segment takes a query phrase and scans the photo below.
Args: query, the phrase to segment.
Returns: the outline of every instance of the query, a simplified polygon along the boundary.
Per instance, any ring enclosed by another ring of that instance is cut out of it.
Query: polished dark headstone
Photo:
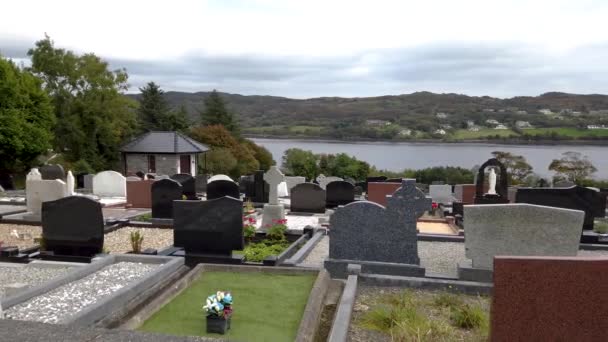
[[[290,195],[291,202],[290,207],[291,212],[320,213],[325,213],[326,203],[326,191],[321,188],[318,184],[310,183],[301,183],[292,188]]]
[[[207,174],[202,174],[195,176],[195,188],[197,193],[205,193],[207,190],[207,184],[208,178],[209,178]]]
[[[571,209],[585,211],[585,216],[583,229],[593,229],[595,217],[605,217],[606,213],[606,196],[600,192],[590,188],[575,186],[569,188],[519,188],[516,195],[516,203],[525,203]]]
[[[180,183],[171,179],[161,179],[153,183],[151,187],[152,205],[152,218],[170,219],[173,218],[173,201],[182,199],[182,187]]]
[[[255,203],[269,203],[269,184],[264,181],[264,171],[258,170],[254,174],[247,177],[244,181],[245,193],[245,197],[249,200]]]
[[[104,237],[104,221],[101,204],[99,202],[83,196],[71,196],[52,201],[47,201],[42,203],[42,235],[44,239],[44,250],[52,252],[55,256],[59,255],[89,257],[102,252]]]
[[[217,199],[226,196],[228,196],[239,199],[240,195],[239,189],[237,183],[227,180],[216,180],[207,184],[207,200]]]
[[[76,177],[76,189],[81,189],[85,188],[85,183],[84,178],[85,180],[85,175],[87,175],[87,173],[77,173],[75,179]]]
[[[5,190],[15,190],[14,182],[13,179],[12,175],[11,175],[7,173],[0,173],[0,187]]]
[[[138,171],[134,174],[137,174],[135,175],[141,179],[143,179],[145,175],[142,171]]]
[[[491,158],[484,163],[479,169],[476,179],[476,191],[474,199],[474,204],[504,204],[509,203],[508,196],[508,175],[505,167],[497,158]],[[488,194],[484,194],[485,172],[488,167],[493,167],[498,169],[497,177],[496,192],[498,194],[492,195]]]
[[[39,168],[39,171],[43,180],[53,180],[57,179],[64,180],[66,179],[66,174],[63,167],[61,165],[55,164],[48,164],[50,165],[45,165]]]
[[[189,174],[185,174],[181,173],[182,174],[176,174],[170,177],[172,179],[178,182],[182,185],[182,194],[189,200],[195,200],[197,199],[196,195],[195,178]]]
[[[349,204],[355,200],[355,189],[354,185],[349,182],[345,181],[333,181],[327,185],[326,190],[326,206],[331,208],[343,205]]]
[[[192,253],[197,254],[217,254],[227,256],[231,255],[233,250],[240,250],[244,249],[243,226],[243,202],[231,197],[223,197],[218,199],[203,201],[175,201],[173,222],[174,228],[174,246],[183,247],[187,255]]]

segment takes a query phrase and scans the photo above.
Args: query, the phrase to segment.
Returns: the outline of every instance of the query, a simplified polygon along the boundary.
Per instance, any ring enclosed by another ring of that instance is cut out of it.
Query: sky
[[[271,95],[298,98],[329,96],[358,97],[403,94],[419,91],[502,97],[526,95],[535,96],[551,90],[583,94],[608,92],[608,36],[606,28],[608,0],[424,0],[420,1],[264,0],[243,1],[235,0],[197,1],[104,0],[70,1],[19,0],[3,2],[0,17],[0,54],[27,65],[26,51],[47,33],[57,46],[81,53],[92,52],[107,60],[113,68],[127,68],[131,92],[153,80],[165,90],[193,92],[211,90],[248,95]]]

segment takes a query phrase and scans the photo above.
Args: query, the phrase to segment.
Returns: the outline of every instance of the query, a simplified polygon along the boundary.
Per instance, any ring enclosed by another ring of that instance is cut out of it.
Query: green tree
[[[70,163],[83,159],[95,170],[100,170],[116,167],[119,157],[119,146],[133,134],[137,124],[134,111],[135,103],[122,94],[128,89],[126,69],[110,71],[108,63],[91,53],[80,55],[68,50],[55,48],[52,40],[46,35],[42,40],[36,42],[35,47],[28,51],[32,64],[30,70],[42,80],[44,88],[51,96],[54,104],[57,121],[54,132],[55,136],[54,146],[57,151],[61,151]]]
[[[201,121],[203,125],[222,125],[237,137],[239,134],[239,126],[233,114],[229,112],[223,99],[219,93],[214,89],[204,101],[204,109],[199,111],[201,116]]]
[[[562,154],[562,158],[553,160],[547,169],[556,172],[555,178],[568,180],[577,184],[581,184],[588,179],[591,175],[597,171],[596,167],[590,161],[587,156],[583,156],[581,153],[569,151]]]
[[[211,172],[213,174],[231,174],[232,170],[234,170],[237,165],[237,161],[236,159],[228,148],[216,148],[206,153],[206,160],[207,172]]]
[[[182,131],[188,128],[187,111],[183,105],[177,110],[170,110],[169,105],[164,95],[164,91],[158,85],[153,82],[149,82],[146,86],[138,89],[141,91],[141,98],[139,99],[138,118],[142,129],[148,131]]]
[[[527,163],[526,158],[520,155],[515,155],[509,152],[495,151],[491,154],[497,159],[504,165],[507,170],[507,173],[509,177],[509,184],[521,184],[525,181],[527,177],[533,173],[532,171],[533,169],[531,165]]]
[[[319,174],[319,168],[317,164],[318,157],[311,151],[307,151],[296,148],[292,148],[287,150],[286,150],[282,158],[282,167],[286,172],[287,174],[295,176],[303,176],[310,180],[314,180]]]
[[[52,131],[55,120],[51,100],[41,86],[40,80],[27,71],[21,70],[11,61],[0,56],[0,172],[13,172],[25,170],[32,166],[36,158],[51,148]]]
[[[242,143],[249,147],[249,149],[253,151],[255,159],[258,161],[260,170],[264,170],[265,171],[269,170],[270,166],[271,166],[276,164],[271,153],[265,147],[258,145],[254,142],[245,138]]]

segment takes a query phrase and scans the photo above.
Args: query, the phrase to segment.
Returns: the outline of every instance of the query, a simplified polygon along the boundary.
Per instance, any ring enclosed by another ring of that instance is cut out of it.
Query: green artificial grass
[[[257,273],[206,272],[178,296],[142,324],[138,330],[184,336],[205,336],[242,341],[293,341],[296,336],[300,321],[316,276],[312,275],[284,275]],[[206,298],[220,289],[231,292],[234,299],[231,329],[224,335],[206,333],[205,314],[202,307]]]

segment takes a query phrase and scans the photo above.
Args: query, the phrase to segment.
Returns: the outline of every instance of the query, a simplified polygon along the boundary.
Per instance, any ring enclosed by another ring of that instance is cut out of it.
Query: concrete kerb
[[[302,262],[312,251],[321,240],[325,234],[325,230],[317,230],[313,236],[313,237],[308,240],[305,245],[301,248],[290,258],[284,261],[283,265],[288,266],[294,266]]]
[[[359,274],[359,280],[360,284],[366,286],[395,287],[416,288],[426,290],[439,290],[457,293],[461,293],[475,295],[479,294],[488,295],[492,293],[493,285],[489,283],[466,281],[447,279],[409,277],[369,274]]]
[[[160,282],[178,270],[184,263],[183,258],[177,258],[157,256],[139,255],[114,255],[114,262],[135,262],[153,264],[162,264],[162,266],[146,275],[142,278],[124,287],[108,297],[100,301],[89,306],[80,312],[65,318],[58,323],[62,324],[91,325],[121,308],[123,304],[132,300],[140,293]]]
[[[352,314],[356,298],[358,282],[358,275],[352,274],[348,276],[348,277],[334,318],[328,339],[329,342],[338,342],[347,341],[348,333]]]
[[[321,270],[319,273],[311,291],[299,326],[295,341],[301,342],[310,341],[314,341],[319,325],[323,308],[323,304],[331,279],[325,270]]]
[[[276,257],[276,264],[274,265],[282,265],[286,259],[287,259],[295,254],[300,248],[301,247],[305,246],[307,241],[309,240],[309,235],[307,234],[303,234],[302,236],[295,241],[286,249]]]
[[[17,214],[23,213],[27,212],[27,209],[23,208],[24,209],[18,209],[6,212],[0,213],[0,219],[4,218],[3,217],[3,216],[7,216]]]

